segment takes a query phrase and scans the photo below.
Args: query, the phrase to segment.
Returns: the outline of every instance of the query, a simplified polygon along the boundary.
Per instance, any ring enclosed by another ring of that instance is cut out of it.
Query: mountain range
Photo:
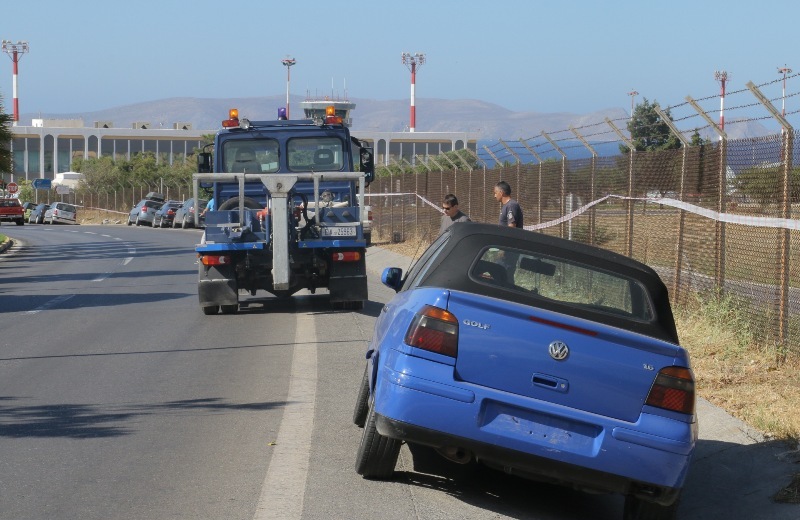
[[[492,103],[470,99],[451,100],[430,98],[416,98],[416,132],[469,132],[484,140],[531,138],[540,136],[542,131],[550,133],[568,132],[567,137],[572,137],[569,127],[579,128],[602,123],[607,118],[616,122],[617,126],[625,130],[624,120],[629,116],[626,110],[619,108],[609,108],[586,114],[531,112],[516,112]],[[285,105],[285,97],[280,95],[260,97],[236,98],[169,98],[80,113],[57,113],[21,114],[20,125],[29,125],[32,118],[45,119],[82,119],[85,126],[93,126],[94,121],[112,121],[115,128],[130,128],[134,122],[149,122],[152,128],[172,128],[174,122],[191,123],[194,130],[208,130],[210,134],[218,129],[222,120],[226,118],[229,108],[238,108],[241,117],[257,120],[277,118],[277,108]],[[354,132],[400,132],[408,129],[410,114],[410,100],[351,99],[347,100],[357,105],[350,115]],[[730,138],[758,137],[771,134],[764,126],[754,121],[725,128]],[[585,129],[586,135],[609,131],[609,127],[602,125]],[[291,97],[290,111],[300,110],[300,102],[306,98]],[[613,132],[602,139],[614,139]]]

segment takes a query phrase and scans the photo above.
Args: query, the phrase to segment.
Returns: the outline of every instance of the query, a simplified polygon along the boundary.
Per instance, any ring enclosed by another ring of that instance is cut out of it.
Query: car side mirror
[[[402,286],[402,269],[395,267],[388,267],[384,269],[381,278],[383,284],[391,288],[397,292]]]

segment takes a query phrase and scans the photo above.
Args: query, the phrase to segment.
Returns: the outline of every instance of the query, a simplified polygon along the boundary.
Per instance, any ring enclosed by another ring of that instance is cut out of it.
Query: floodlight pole
[[[13,121],[12,126],[17,126],[19,119],[19,112],[17,80],[18,76],[18,63],[21,58],[21,55],[29,52],[29,42],[21,41],[14,43],[9,40],[2,40],[2,51],[10,56],[13,63]]]
[[[286,58],[282,60],[282,64],[287,67],[287,76],[286,99],[286,118],[290,119],[290,67],[296,64],[296,60],[288,55]]]
[[[632,97],[631,98],[631,105],[630,118],[632,122],[633,120],[634,108],[634,104],[635,96],[639,94],[636,90],[632,90],[627,94]]]
[[[785,66],[782,68],[778,68],[778,73],[783,75],[782,98],[782,110],[781,114],[784,119],[786,114],[785,111],[786,85],[787,74],[793,73],[791,69]]]
[[[408,67],[411,73],[410,113],[410,121],[409,132],[415,132],[415,82],[417,66],[422,66],[425,62],[425,53],[419,53],[411,54],[404,51],[401,55],[402,63]]]
[[[726,85],[728,78],[728,72],[723,70],[719,71],[715,71],[715,80],[720,82],[721,87],[720,96],[720,122],[719,126],[722,131],[724,131],[724,102]]]

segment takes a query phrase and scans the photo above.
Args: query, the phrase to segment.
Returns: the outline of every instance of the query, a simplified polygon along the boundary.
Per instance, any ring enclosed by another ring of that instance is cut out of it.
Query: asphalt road
[[[363,368],[363,356],[375,317],[392,294],[375,276],[384,265],[407,262],[378,248],[369,248],[370,300],[362,312],[331,312],[326,294],[302,294],[287,300],[257,298],[238,315],[205,317],[197,307],[194,245],[199,239],[198,231],[110,226],[3,226],[2,232],[17,239],[15,246],[0,257],[0,519],[364,519],[620,519],[621,497],[590,495],[554,486],[529,482],[486,470],[474,472],[443,462],[422,450],[403,448],[394,481],[363,481],[352,469],[361,431],[350,422],[356,390]],[[763,463],[782,449],[725,416],[711,420],[719,410],[701,402],[701,441],[681,511],[684,519],[800,518],[797,506],[775,505],[767,499],[793,466]]]

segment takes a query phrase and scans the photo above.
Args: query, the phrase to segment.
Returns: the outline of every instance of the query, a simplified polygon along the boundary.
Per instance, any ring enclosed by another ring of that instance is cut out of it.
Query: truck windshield
[[[303,172],[314,171],[340,171],[344,163],[343,145],[341,139],[326,137],[305,137],[290,139],[287,144],[288,164],[290,170]]]
[[[228,140],[223,145],[223,156],[224,172],[235,173],[272,173],[278,171],[279,165],[279,152],[278,141],[271,139],[250,139],[246,140]]]

